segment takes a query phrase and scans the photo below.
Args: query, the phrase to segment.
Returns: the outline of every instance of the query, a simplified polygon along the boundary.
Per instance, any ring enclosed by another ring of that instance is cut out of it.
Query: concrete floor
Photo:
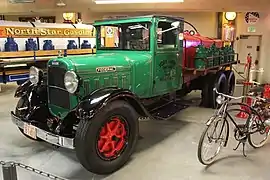
[[[2,91],[0,94],[0,125],[1,129],[0,134],[0,160],[20,162],[51,173],[73,180],[95,180],[99,179],[114,180],[124,180],[128,179],[141,180],[205,180],[216,180],[241,179],[245,180],[254,179],[258,180],[269,179],[270,173],[269,169],[270,161],[269,155],[270,145],[266,144],[263,148],[255,150],[248,146],[247,158],[242,157],[241,148],[237,151],[232,150],[237,144],[231,135],[228,147],[221,153],[220,160],[208,167],[201,165],[197,159],[197,145],[202,131],[204,127],[204,123],[211,114],[213,110],[194,107],[190,107],[178,113],[178,115],[167,121],[146,121],[140,123],[143,139],[139,141],[137,150],[128,164],[120,170],[109,176],[100,176],[89,173],[81,166],[77,160],[74,152],[66,149],[56,149],[45,143],[34,142],[24,137],[12,123],[10,119],[9,113],[15,106],[17,100],[13,96],[16,85],[11,84],[2,86]],[[19,180],[40,180],[47,179],[33,173],[18,168]],[[0,179],[2,178],[0,173]]]

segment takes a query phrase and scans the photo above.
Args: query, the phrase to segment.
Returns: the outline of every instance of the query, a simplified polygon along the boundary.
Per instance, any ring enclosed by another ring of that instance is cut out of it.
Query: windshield
[[[123,50],[144,51],[148,51],[150,48],[150,27],[151,23],[149,22],[141,23],[129,23],[114,25],[99,26],[98,36],[100,43],[100,44],[97,48],[101,50],[107,49],[116,50]]]

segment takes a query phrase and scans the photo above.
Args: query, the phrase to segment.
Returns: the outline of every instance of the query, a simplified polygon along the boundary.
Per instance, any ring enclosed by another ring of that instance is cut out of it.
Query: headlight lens
[[[40,79],[38,78],[40,78],[39,73],[40,75],[40,70],[37,68],[33,66],[31,68],[30,66],[29,75],[29,79],[32,84],[37,84],[38,83]]]
[[[69,72],[66,72],[64,79],[64,83],[66,88],[69,93],[75,93],[78,87],[78,85],[79,81],[77,76],[75,72],[71,71],[67,71]]]
[[[220,104],[224,103],[225,99],[226,98],[220,95],[216,98],[216,102],[219,104]]]

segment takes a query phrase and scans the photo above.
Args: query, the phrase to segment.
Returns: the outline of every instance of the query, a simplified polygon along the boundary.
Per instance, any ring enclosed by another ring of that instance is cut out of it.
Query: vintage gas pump
[[[242,95],[246,95],[248,92],[250,88],[253,84],[251,80],[250,82],[250,73],[252,61],[252,57],[250,53],[248,53],[246,60],[245,67],[244,71],[246,75],[245,81],[243,83],[243,88]],[[236,115],[236,117],[246,119],[248,116],[248,114],[242,111],[240,112]],[[250,98],[244,98],[242,101],[242,103],[246,103],[247,105],[251,106],[252,102],[252,99]],[[248,112],[249,110],[250,109],[245,106],[241,106],[241,109]]]

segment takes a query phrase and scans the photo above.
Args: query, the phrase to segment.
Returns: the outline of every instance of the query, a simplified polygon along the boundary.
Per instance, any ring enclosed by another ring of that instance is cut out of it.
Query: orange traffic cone
[[[236,116],[238,118],[244,119],[248,118],[248,114],[246,113],[247,112],[250,112],[250,109],[248,107],[244,106],[240,106],[240,109],[243,110],[243,111],[240,111]],[[252,99],[248,97],[246,99],[246,104],[249,106],[253,105],[252,104]],[[245,112],[242,112],[244,111],[247,111]]]

